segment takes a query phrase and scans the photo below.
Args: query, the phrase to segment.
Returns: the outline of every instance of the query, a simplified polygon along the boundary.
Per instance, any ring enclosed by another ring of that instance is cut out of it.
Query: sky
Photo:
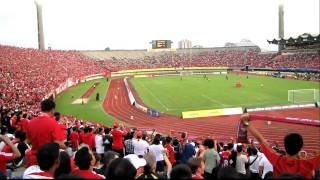
[[[304,33],[319,34],[320,28],[320,0],[37,0],[42,4],[45,42],[46,48],[70,50],[102,50],[107,47],[111,49],[146,49],[151,47],[150,40],[164,39],[173,41],[172,47],[177,49],[178,41],[185,39],[191,40],[193,45],[201,45],[205,47],[223,47],[227,41],[237,43],[242,39],[248,39],[265,50],[271,51],[276,50],[277,46],[268,44],[267,41],[278,37],[278,3],[284,3],[284,24],[285,38],[298,36]],[[0,44],[27,47],[37,48],[37,15],[34,0],[0,0]]]

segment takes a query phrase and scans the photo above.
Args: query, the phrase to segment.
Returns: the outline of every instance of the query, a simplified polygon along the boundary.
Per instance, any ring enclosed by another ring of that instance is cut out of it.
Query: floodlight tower
[[[45,49],[44,42],[43,24],[42,15],[42,5],[40,1],[38,0],[36,0],[34,1],[37,9],[37,22],[38,30],[37,28],[38,32],[38,47],[40,50],[44,50]]]
[[[279,22],[279,39],[285,38],[284,37],[284,14],[283,5],[283,1],[280,2],[282,3],[280,3],[278,8]],[[284,45],[283,44],[279,44],[278,48],[279,48],[278,50],[280,51],[284,49]]]

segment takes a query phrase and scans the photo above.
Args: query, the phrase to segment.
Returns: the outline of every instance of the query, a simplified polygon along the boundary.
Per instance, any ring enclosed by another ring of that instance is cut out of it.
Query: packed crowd
[[[259,53],[253,50],[243,51],[205,51],[198,53],[160,53],[155,56],[147,56],[141,59],[119,59],[115,58],[102,61],[96,61],[85,56],[78,52],[72,51],[55,51],[47,50],[41,51],[29,48],[19,48],[0,45],[0,103],[7,108],[12,109],[18,108],[24,111],[28,110],[33,112],[39,109],[37,105],[46,94],[51,92],[61,84],[69,79],[74,80],[91,74],[102,73],[107,69],[114,71],[129,69],[138,69],[168,67],[216,66],[243,67],[247,65],[255,67],[268,67],[275,68],[279,67],[310,68],[320,69],[320,54],[301,54],[291,55],[265,54]]]
[[[109,68],[114,71],[122,70],[127,69],[144,69],[148,68],[171,67],[206,67],[210,66],[219,67],[241,67],[248,66],[262,68],[305,68],[320,69],[320,54],[302,54],[298,53],[293,55],[280,55],[277,53],[261,53],[254,51],[206,51],[198,53],[197,52],[183,53],[160,53],[154,56],[146,56],[142,58],[137,58],[133,59],[129,58],[118,58],[114,57],[111,59],[105,59],[106,64],[110,64]]]
[[[247,122],[248,115],[243,115],[241,119],[250,133],[256,138],[257,142],[252,142],[248,144],[233,142],[222,142],[208,138],[202,142],[190,141],[186,132],[176,137],[166,136],[152,132],[151,134],[132,128],[127,128],[117,122],[111,127],[102,126],[94,123],[84,122],[75,118],[60,115],[55,109],[55,104],[53,100],[47,99],[41,102],[41,112],[38,116],[29,117],[26,112],[13,112],[8,116],[1,108],[0,178],[49,179],[54,178],[112,179],[124,178],[137,179],[156,179],[163,178],[167,179],[186,178],[190,179],[255,178],[267,179],[272,177],[295,178],[319,178],[320,156],[309,157],[301,150],[303,146],[303,138],[297,133],[288,134],[284,139],[285,150],[281,150],[276,146],[271,146],[255,128]],[[11,177],[11,171],[20,166],[25,166],[23,173],[17,177]]]
[[[35,111],[39,109],[37,105],[45,95],[55,89],[69,78],[80,78],[84,76],[103,72],[97,62],[87,58],[79,53],[71,51],[53,51],[47,50],[41,51],[29,48],[18,48],[0,45],[0,104],[10,109],[14,109],[18,108],[24,111],[28,110]]]
[[[320,69],[320,54],[304,54],[296,53],[298,54],[290,55],[283,55],[276,57],[272,63],[272,67],[274,68],[278,67],[289,68],[307,68]]]
[[[69,78],[80,78],[87,75],[103,72],[106,66],[112,70],[134,69],[164,67],[211,66],[242,66],[247,65],[259,67],[288,66],[318,68],[319,55],[301,55],[279,58],[273,63],[276,54],[259,54],[253,51],[233,52],[204,52],[197,54],[162,54],[133,61],[126,59],[120,61],[115,58],[101,62],[90,59],[77,52],[69,51],[44,51],[4,46],[0,46],[0,111],[1,115],[0,172],[2,178],[11,177],[11,171],[23,165],[27,167],[20,178],[66,178],[77,177],[98,179],[103,178],[111,179],[118,178],[205,178],[232,178],[259,177],[264,178],[272,176],[302,176],[308,178],[318,176],[319,156],[311,159],[307,158],[301,150],[303,143],[301,136],[294,134],[288,135],[285,139],[285,151],[277,151],[283,155],[278,155],[252,126],[248,126],[248,130],[255,136],[259,143],[241,144],[234,142],[218,142],[208,138],[202,142],[191,141],[184,132],[178,137],[170,137],[157,134],[148,134],[140,130],[126,128],[116,123],[111,128],[97,124],[83,121],[68,116],[60,117],[59,113],[54,113],[55,103],[50,100],[41,101],[45,95]],[[285,64],[281,61],[291,61]]]
[[[137,58],[133,59],[125,58],[119,58],[105,59],[106,63],[111,65],[110,68],[111,70],[116,71],[126,69],[144,69],[148,68],[171,67],[202,67],[215,66],[226,67],[224,66],[233,67],[243,67],[247,65],[257,67],[267,67],[270,63],[271,65],[272,59],[278,55],[274,53],[270,54],[262,54],[255,51],[249,51],[210,51],[198,52],[174,53],[170,53],[162,52],[157,55],[153,56],[147,56],[143,58]]]

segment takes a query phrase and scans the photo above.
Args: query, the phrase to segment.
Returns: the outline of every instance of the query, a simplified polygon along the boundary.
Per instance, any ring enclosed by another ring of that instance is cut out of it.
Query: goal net
[[[319,97],[319,89],[298,89],[296,90],[288,90],[288,101],[292,103],[311,103],[318,102],[320,101]]]
[[[193,75],[193,71],[180,71],[180,76],[182,76]]]

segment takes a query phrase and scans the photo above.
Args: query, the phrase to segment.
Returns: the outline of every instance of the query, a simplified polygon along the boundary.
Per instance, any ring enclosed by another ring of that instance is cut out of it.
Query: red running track
[[[93,92],[95,88],[94,89],[94,85],[96,87],[101,83],[99,82],[95,82],[81,97],[82,98],[89,98],[90,96]]]
[[[145,128],[155,128],[159,133],[169,134],[171,130],[174,131],[182,131],[186,132],[190,135],[204,138],[209,136],[214,137],[219,137],[223,136],[225,139],[229,139],[230,137],[235,138],[236,134],[236,128],[240,115],[227,116],[190,119],[186,120],[172,115],[163,114],[159,117],[152,117],[130,105],[123,78],[119,78],[111,81],[109,87],[107,95],[103,103],[103,106],[106,112],[120,120],[127,123],[130,127]],[[270,142],[277,141],[283,148],[283,137],[290,132],[299,132],[304,138],[304,150],[311,153],[315,150],[318,150],[320,146],[320,128],[316,127],[293,124],[273,122],[271,125],[267,125],[265,121],[255,121],[253,123]],[[316,108],[309,108],[307,109],[283,110],[264,112],[258,112],[253,114],[260,114],[287,117],[294,117],[316,119],[320,119],[320,110]],[[133,88],[132,91],[137,101],[142,104],[141,100],[137,95]]]

